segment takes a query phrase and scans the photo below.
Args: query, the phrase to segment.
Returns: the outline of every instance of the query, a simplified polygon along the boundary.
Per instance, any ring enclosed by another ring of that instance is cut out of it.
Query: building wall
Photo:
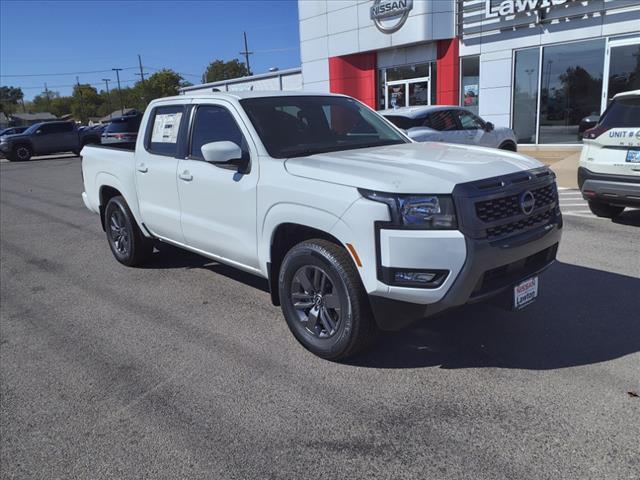
[[[479,20],[475,23],[482,32],[465,36],[465,30],[459,26],[461,36],[459,53],[460,57],[480,54],[479,114],[485,119],[492,122],[497,126],[511,127],[512,102],[511,95],[513,78],[512,71],[513,51],[517,49],[618,35],[631,34],[640,34],[640,0],[583,0],[560,5],[549,12],[555,19],[550,22],[521,28],[509,29],[507,24],[496,31],[498,21],[494,19]],[[498,2],[494,0],[491,4],[497,8]],[[487,4],[483,1],[474,4],[482,4],[482,8]],[[475,19],[467,15],[470,23]],[[594,6],[600,11],[594,13]],[[512,20],[506,20],[513,22],[517,21],[517,17]]]
[[[368,52],[378,51],[381,58],[385,49],[396,49],[440,39],[449,39],[455,37],[455,0],[445,0],[429,1],[415,0],[406,22],[398,32],[388,34],[381,32],[374,24],[370,16],[371,0],[344,1],[338,0],[299,0],[298,4],[303,82],[305,90],[322,91],[327,92],[331,90],[329,58]]]

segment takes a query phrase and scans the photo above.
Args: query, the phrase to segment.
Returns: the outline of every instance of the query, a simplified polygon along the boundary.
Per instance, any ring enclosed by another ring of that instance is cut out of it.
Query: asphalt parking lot
[[[342,365],[315,358],[296,343],[277,308],[270,305],[266,282],[175,248],[162,247],[146,269],[127,269],[113,259],[97,218],[83,207],[79,158],[64,158],[0,164],[1,305],[0,352],[1,478],[165,478],[252,479],[263,478],[570,479],[640,479],[640,399],[629,393],[640,392],[640,211],[628,211],[616,222],[595,218],[579,207],[579,199],[564,193],[565,230],[558,261],[541,279],[541,299],[517,315],[489,306],[473,306],[420,322],[408,330],[382,337],[373,351]]]

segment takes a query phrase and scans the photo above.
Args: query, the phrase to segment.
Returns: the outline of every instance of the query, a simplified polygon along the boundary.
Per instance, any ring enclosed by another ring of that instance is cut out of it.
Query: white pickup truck
[[[538,294],[538,274],[554,261],[561,235],[562,225],[554,174],[537,161],[514,153],[484,148],[436,143],[415,143],[374,111],[349,96],[277,92],[195,93],[153,101],[145,112],[134,151],[104,146],[88,146],[81,150],[85,206],[99,215],[115,259],[129,267],[143,263],[152,253],[154,241],[166,242],[268,279],[274,305],[280,305],[291,332],[309,350],[322,357],[336,360],[350,356],[368,346],[378,330],[396,330],[413,321],[453,307],[492,298],[508,300],[515,309],[530,303]]]

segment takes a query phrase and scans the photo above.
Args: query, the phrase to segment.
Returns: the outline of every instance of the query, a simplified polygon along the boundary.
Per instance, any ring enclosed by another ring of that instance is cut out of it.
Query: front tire
[[[122,196],[115,196],[109,200],[105,209],[105,228],[108,242],[112,252],[117,261],[128,266],[138,266],[143,264],[150,256],[153,250],[153,242],[144,236],[141,231],[127,204]]]
[[[10,158],[13,161],[26,161],[30,160],[33,154],[33,151],[30,146],[26,145],[18,145],[13,148]]]
[[[279,292],[283,314],[292,333],[303,346],[319,357],[331,360],[342,360],[366,349],[374,340],[377,330],[371,311],[367,296],[355,266],[348,253],[338,245],[322,239],[314,239],[296,245],[287,253],[282,263],[279,276]]]
[[[606,218],[616,218],[623,212],[625,207],[612,205],[595,201],[588,201],[589,208],[593,214],[599,217]]]

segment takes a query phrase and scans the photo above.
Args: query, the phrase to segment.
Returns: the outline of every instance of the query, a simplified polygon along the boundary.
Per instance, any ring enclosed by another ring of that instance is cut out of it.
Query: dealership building
[[[370,1],[298,0],[303,89],[350,94],[376,109],[415,105],[442,104],[464,105],[495,125],[514,128],[520,143],[546,144],[577,143],[578,123],[586,116],[601,113],[612,96],[621,91],[640,89],[640,0],[380,0]]]
[[[616,93],[640,88],[640,0],[298,0],[301,68],[192,87],[188,90],[214,87],[223,90],[262,89],[303,90],[349,94],[378,110],[413,105],[462,105],[496,125],[510,127],[515,131],[519,144],[579,144],[578,125],[585,116],[595,120]]]

